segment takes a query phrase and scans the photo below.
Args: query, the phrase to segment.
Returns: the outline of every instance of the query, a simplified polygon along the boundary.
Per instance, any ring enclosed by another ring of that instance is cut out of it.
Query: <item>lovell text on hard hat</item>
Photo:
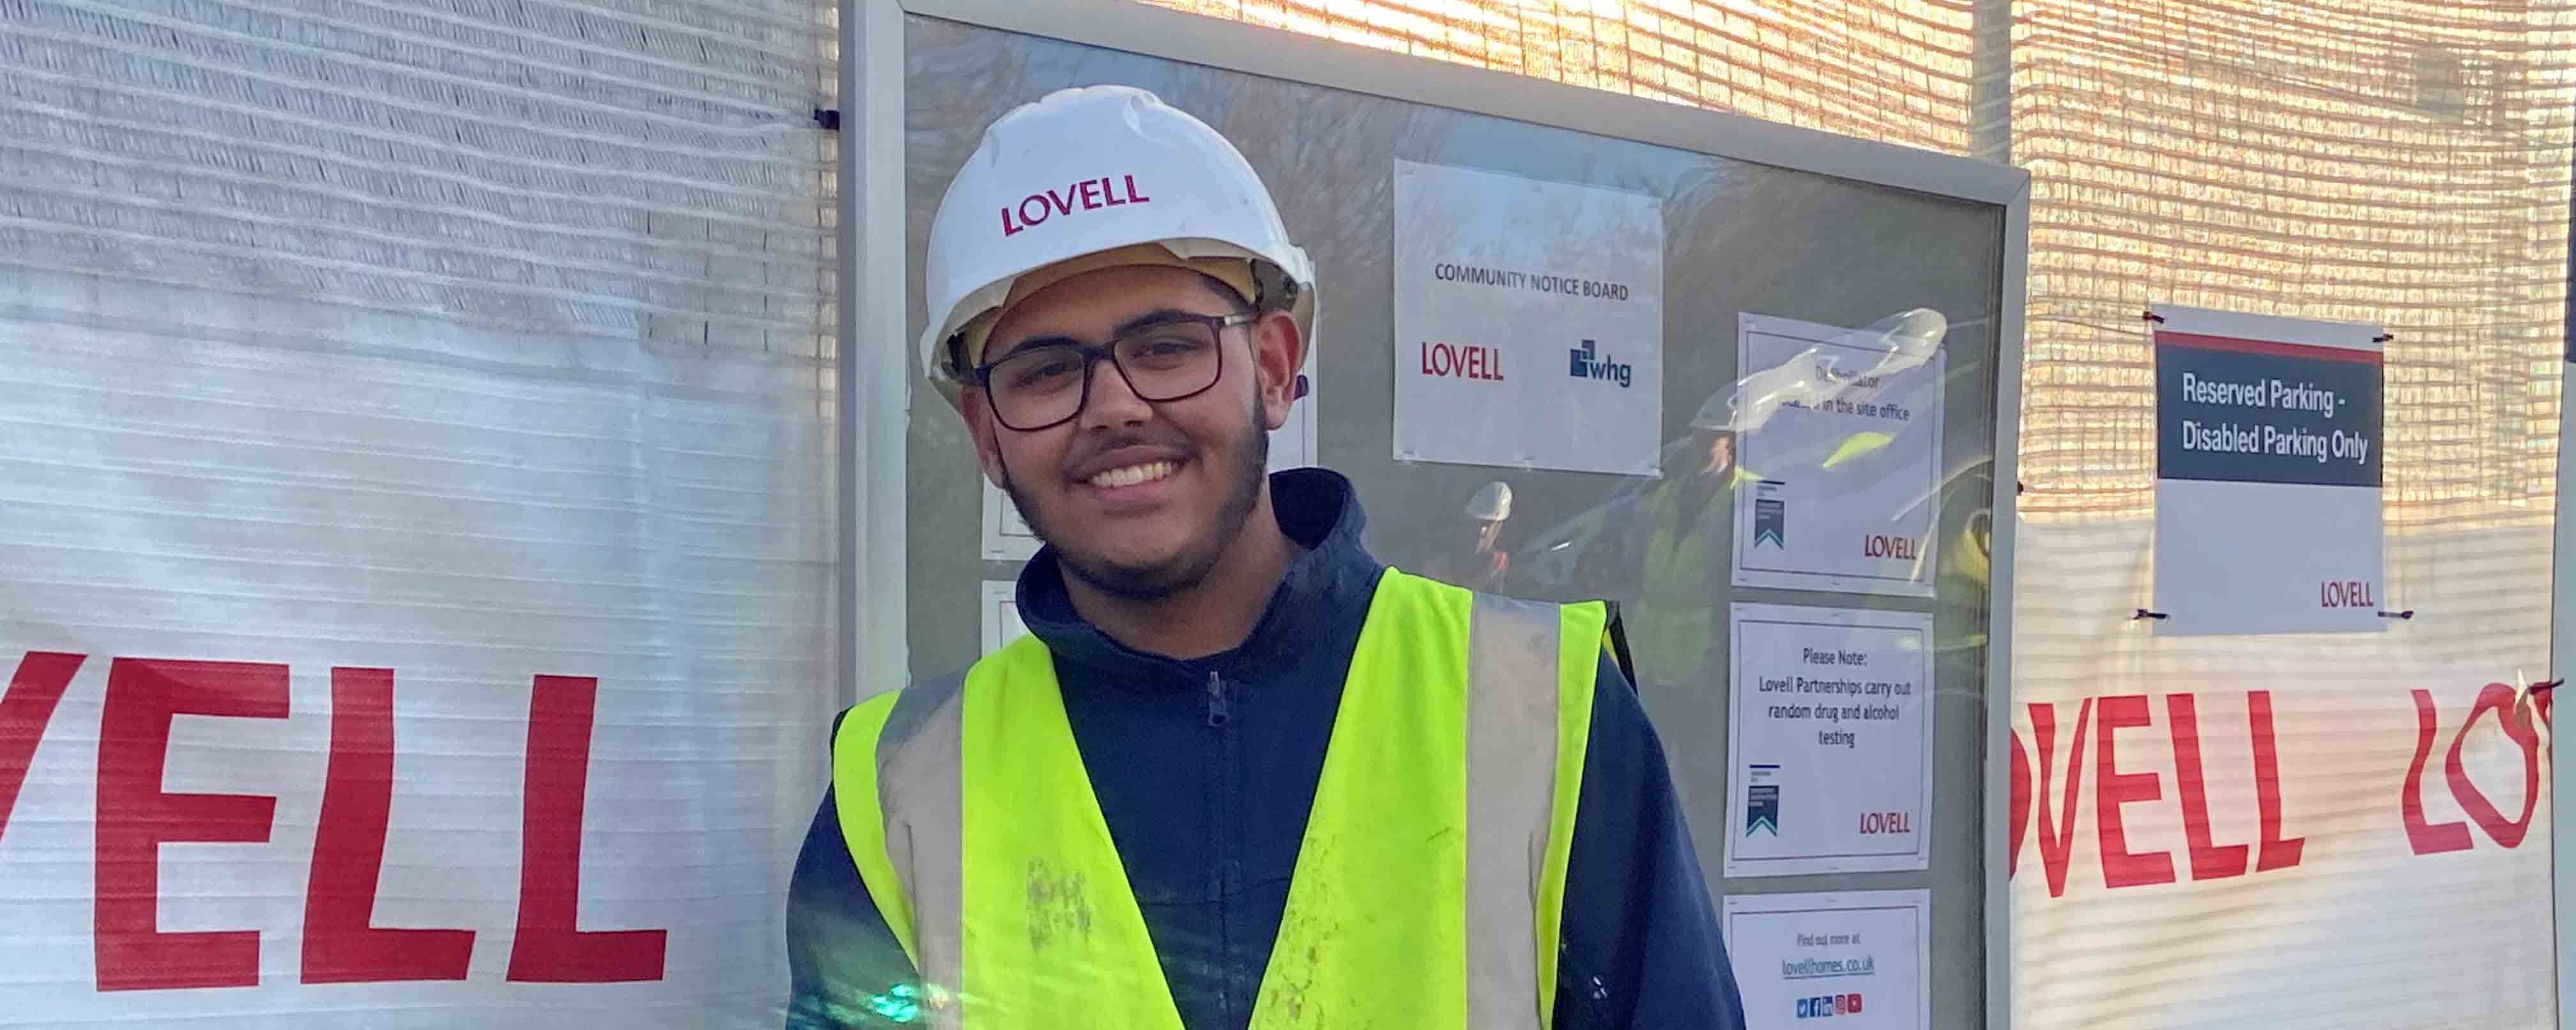
[[[1394,456],[1397,460],[1653,475],[1661,430],[1664,233],[1660,200],[1648,196],[1466,169],[1397,161],[1394,170]]]
[[[1792,319],[1741,313],[1738,328],[1739,373],[1730,417],[1742,474],[1735,491],[1733,585],[1923,597],[1933,596],[1946,360],[1936,340],[1904,340]]]
[[[2381,630],[2384,592],[2381,491],[2383,362],[2377,327],[2162,306],[2153,309],[2157,388],[2158,459],[2154,599],[2158,633],[2182,635]]]

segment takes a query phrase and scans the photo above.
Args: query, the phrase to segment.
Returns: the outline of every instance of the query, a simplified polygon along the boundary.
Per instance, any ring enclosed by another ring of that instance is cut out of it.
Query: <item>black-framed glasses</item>
[[[972,370],[998,420],[1007,428],[1024,432],[1047,429],[1074,419],[1086,404],[1094,369],[1103,359],[1115,368],[1138,399],[1156,403],[1183,400],[1212,388],[1223,373],[1221,331],[1258,321],[1257,312],[1228,315],[1179,315],[1137,327],[1101,345],[1066,342],[1025,346]]]

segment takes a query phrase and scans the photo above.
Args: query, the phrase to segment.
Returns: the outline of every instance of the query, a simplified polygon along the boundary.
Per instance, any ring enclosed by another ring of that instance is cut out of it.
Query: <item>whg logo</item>
[[[1579,347],[1570,350],[1569,368],[1571,377],[1614,381],[1622,388],[1630,388],[1634,369],[1631,364],[1612,361],[1598,356],[1596,340],[1585,339]]]

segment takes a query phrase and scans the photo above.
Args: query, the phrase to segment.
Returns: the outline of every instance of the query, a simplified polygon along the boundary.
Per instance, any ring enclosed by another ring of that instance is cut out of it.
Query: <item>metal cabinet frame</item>
[[[840,445],[838,635],[843,703],[906,680],[906,435],[912,397],[905,242],[904,18],[911,14],[1597,134],[1999,207],[2005,214],[1997,347],[1996,429],[1984,781],[1984,1009],[1989,1030],[2008,1028],[2011,1014],[2011,926],[2007,866],[2012,589],[2029,174],[2013,167],[1323,40],[1119,0],[840,0],[840,92],[842,108],[837,198]]]

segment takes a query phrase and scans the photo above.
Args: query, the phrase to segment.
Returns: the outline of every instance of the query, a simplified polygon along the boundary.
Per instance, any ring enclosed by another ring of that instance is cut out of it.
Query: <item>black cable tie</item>
[[[2387,334],[2383,333],[2374,337],[2372,342],[2377,343],[2385,343],[2395,340],[2394,334]]]
[[[839,131],[841,127],[841,113],[836,109],[828,109],[816,108],[813,112],[813,118],[822,129],[829,131]]]
[[[2133,617],[2132,621],[2143,620],[2164,620],[2170,617],[2168,613],[2151,611],[2143,608],[2138,608]]]
[[[2159,323],[2163,323],[2167,321],[2166,316],[2158,315],[2150,310],[2142,312],[2141,316],[2143,320]]]
[[[2411,620],[2416,614],[2414,610],[2409,609],[2395,612],[2383,610],[2377,612],[2379,617],[2384,618]]]

